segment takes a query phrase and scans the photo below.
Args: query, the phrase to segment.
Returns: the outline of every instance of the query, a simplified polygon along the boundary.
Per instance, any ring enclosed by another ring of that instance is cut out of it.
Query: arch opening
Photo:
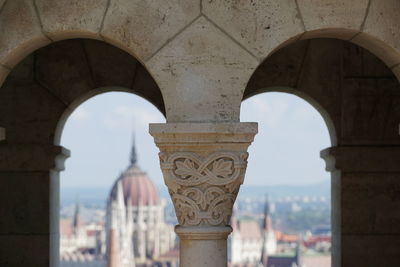
[[[301,97],[315,107],[324,119],[331,135],[331,143],[334,147],[321,154],[327,162],[327,169],[331,171],[332,247],[332,266],[342,266],[344,261],[355,261],[354,256],[344,247],[353,247],[346,238],[354,233],[368,236],[368,233],[354,231],[356,222],[365,226],[374,223],[367,220],[380,212],[372,209],[365,212],[366,216],[361,220],[353,215],[371,200],[361,188],[367,187],[361,179],[355,181],[351,175],[355,172],[362,177],[366,167],[354,170],[352,166],[343,164],[348,149],[362,153],[361,151],[384,146],[398,146],[400,142],[398,131],[398,119],[400,115],[399,105],[400,101],[400,86],[398,80],[386,60],[378,54],[373,54],[365,49],[350,42],[334,39],[307,39],[283,45],[265,60],[256,70],[250,79],[243,94],[243,100],[264,92],[279,91],[293,94]],[[374,162],[374,160],[358,156],[358,162]],[[337,148],[343,148],[343,154],[329,154]],[[357,203],[350,200],[357,194]],[[339,168],[336,160],[343,160]],[[370,231],[369,235],[375,235],[375,231]],[[345,185],[352,184],[351,190]]]
[[[249,157],[245,180],[239,192],[232,226],[234,230],[229,241],[230,260],[233,266],[246,263],[261,264],[272,267],[282,261],[299,266],[321,267],[330,266],[331,236],[330,218],[331,210],[330,199],[331,197],[329,175],[325,170],[323,161],[318,157],[320,150],[330,145],[329,131],[321,114],[315,107],[300,97],[288,93],[290,89],[282,88],[274,89],[270,88],[268,93],[264,93],[252,96],[242,102],[241,121],[257,121],[259,125],[259,132],[249,150]],[[315,265],[314,258],[319,258],[319,263]]]
[[[157,149],[147,131],[148,123],[165,122],[163,115],[147,101],[135,95],[124,93],[106,93],[94,97],[84,102],[71,114],[66,123],[61,140],[61,144],[71,149],[73,153],[66,165],[66,170],[61,176],[60,267],[78,264],[78,258],[82,266],[105,266],[112,261],[118,261],[120,265],[141,264],[147,262],[164,263],[163,254],[176,250],[176,239],[173,229],[175,218],[172,205],[164,186],[158,163],[153,159],[157,158]],[[169,259],[169,263],[176,264],[177,259]],[[76,194],[79,194],[79,203],[76,203]],[[118,250],[113,250],[116,244],[120,246]]]

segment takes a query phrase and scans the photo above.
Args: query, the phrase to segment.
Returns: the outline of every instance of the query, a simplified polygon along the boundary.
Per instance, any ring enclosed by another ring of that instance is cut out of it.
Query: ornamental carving
[[[247,161],[248,153],[244,152],[216,152],[204,158],[195,153],[189,152],[178,152],[172,153],[160,152],[161,166],[165,181],[174,204],[179,223],[182,225],[227,225],[229,222],[234,202],[240,186],[243,182]]]

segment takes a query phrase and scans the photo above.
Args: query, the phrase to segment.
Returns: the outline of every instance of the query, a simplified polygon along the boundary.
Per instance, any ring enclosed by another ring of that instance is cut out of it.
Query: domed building
[[[137,160],[135,146],[133,146],[129,166],[119,177],[115,182],[110,192],[107,202],[106,225],[106,237],[108,266],[129,267],[136,267],[155,260],[172,249],[175,244],[175,236],[172,225],[165,224],[164,215],[165,202],[161,201],[155,186],[146,173],[141,170],[137,164]]]

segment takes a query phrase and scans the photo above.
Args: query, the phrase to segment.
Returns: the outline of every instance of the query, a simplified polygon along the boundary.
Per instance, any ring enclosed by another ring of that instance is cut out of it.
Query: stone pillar
[[[400,146],[349,146],[347,147],[333,147],[322,151],[321,156],[327,161],[327,170],[332,172],[332,203],[333,267],[345,267],[362,266],[366,267],[387,266],[400,266]]]
[[[69,156],[69,151],[59,146],[48,145],[18,144],[8,144],[3,141],[0,145],[0,218],[6,218],[0,220],[0,266],[58,266],[59,260],[59,171],[63,169],[64,159]]]
[[[257,123],[167,123],[165,124],[150,124],[150,132],[160,150],[160,163],[164,178],[174,205],[179,224],[174,228],[180,239],[180,266],[185,267],[205,266],[210,267],[219,267],[227,265],[227,238],[232,230],[229,224],[233,206],[240,186],[243,182],[246,168],[248,155],[247,150],[257,132]]]

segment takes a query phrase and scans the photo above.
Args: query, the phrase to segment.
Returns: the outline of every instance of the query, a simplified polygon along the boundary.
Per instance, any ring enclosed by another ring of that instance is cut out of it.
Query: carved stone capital
[[[154,137],[161,152],[159,153],[161,167],[165,181],[174,204],[179,223],[183,226],[224,226],[229,224],[232,208],[241,184],[243,183],[248,157],[247,149],[257,132],[257,123],[227,123],[223,124],[201,123],[188,123],[170,124],[150,124],[150,132]]]

